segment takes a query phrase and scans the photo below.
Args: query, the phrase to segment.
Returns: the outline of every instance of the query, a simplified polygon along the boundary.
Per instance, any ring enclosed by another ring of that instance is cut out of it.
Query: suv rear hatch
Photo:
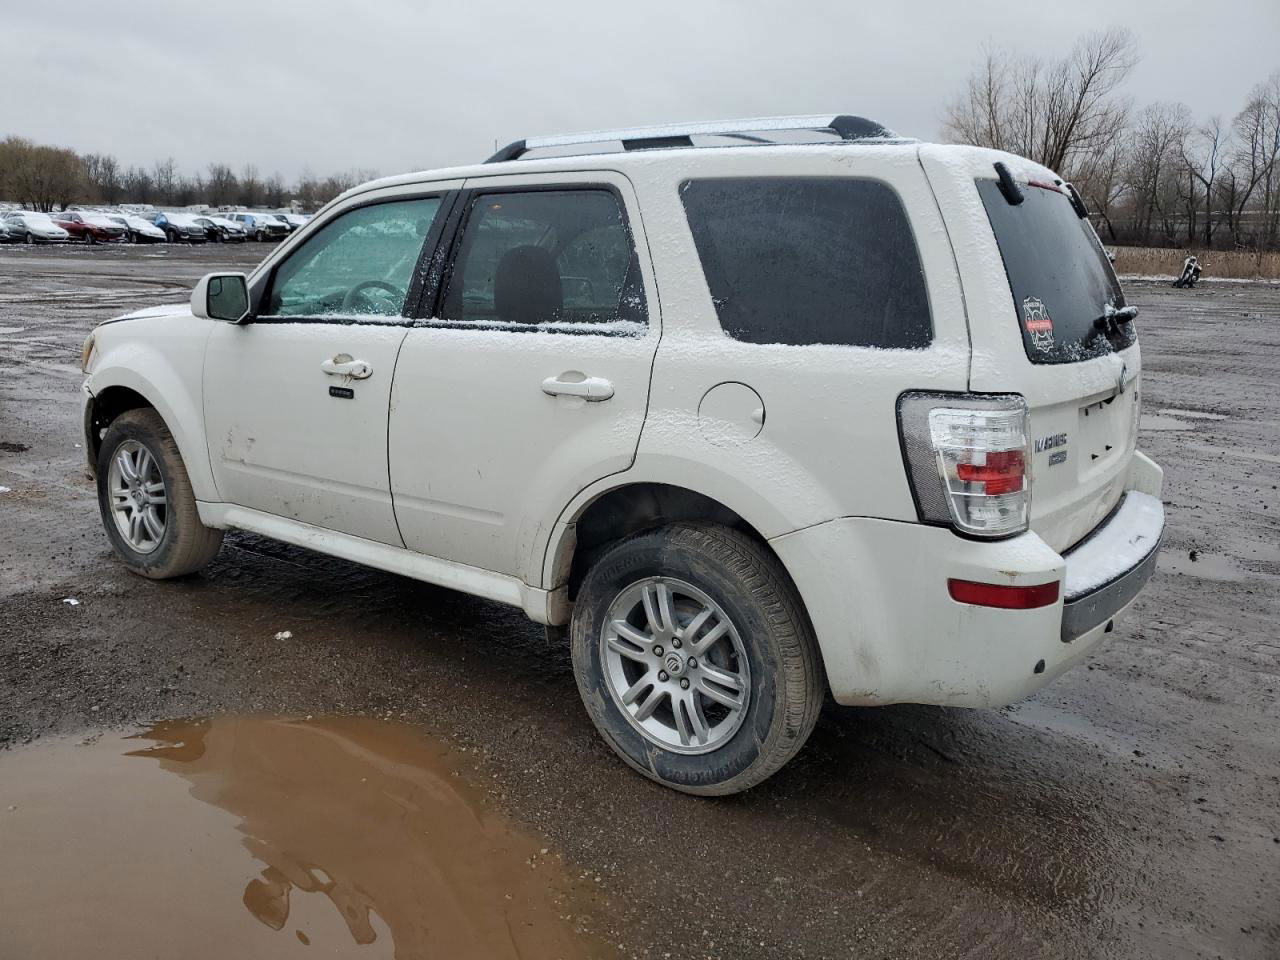
[[[1019,393],[1025,397],[1029,413],[1031,498],[1030,527],[1055,550],[1062,551],[1077,543],[1100,523],[1122,498],[1138,431],[1140,358],[1135,328],[1110,261],[1077,200],[1051,171],[1007,154],[971,148],[923,146],[920,155],[940,202],[961,270],[972,348],[970,388],[974,392]],[[1004,164],[1011,182],[1002,187],[995,163]]]

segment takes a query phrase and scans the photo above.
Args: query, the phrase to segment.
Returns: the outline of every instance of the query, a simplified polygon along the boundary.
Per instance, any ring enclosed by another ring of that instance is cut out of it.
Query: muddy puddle
[[[1158,562],[1160,569],[1172,573],[1194,576],[1202,579],[1222,581],[1241,581],[1250,575],[1233,557],[1220,554],[1197,552],[1195,559],[1191,559],[1189,551],[1166,551],[1161,553]]]
[[[56,740],[0,754],[0,956],[10,959],[84,957],[280,958],[309,956],[379,958],[591,958],[617,955],[583,929],[579,913],[587,903],[545,842],[501,817],[467,775],[466,758],[412,727],[363,718],[287,719],[257,716],[223,716],[205,720],[164,723],[132,736],[108,735],[94,741]]]

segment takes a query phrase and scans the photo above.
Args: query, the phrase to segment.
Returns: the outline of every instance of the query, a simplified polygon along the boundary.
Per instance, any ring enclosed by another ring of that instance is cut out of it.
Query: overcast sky
[[[792,2],[547,0],[537,2],[374,0],[218,0],[214,2],[38,0],[1,0],[0,35],[5,38],[0,98],[0,136],[15,134],[88,152],[112,152],[126,165],[171,156],[189,173],[218,161],[287,177],[367,167],[383,174],[483,159],[495,146],[523,136],[667,121],[834,111],[866,115],[908,136],[936,138],[946,102],[956,94],[986,43],[1060,56],[1081,31],[1115,25],[1134,30],[1143,56],[1128,88],[1139,104],[1161,99],[1186,101],[1198,118],[1236,113],[1250,87],[1280,67],[1279,0],[1075,0],[1069,6],[990,0]]]

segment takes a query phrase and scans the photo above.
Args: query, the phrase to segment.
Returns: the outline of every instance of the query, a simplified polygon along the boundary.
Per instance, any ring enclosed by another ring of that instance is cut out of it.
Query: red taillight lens
[[[1009,586],[954,579],[948,579],[948,590],[952,599],[962,603],[1006,609],[1032,609],[1051,605],[1057,601],[1061,584],[1057,581],[1029,586]]]
[[[985,492],[988,496],[1022,491],[1024,484],[1024,454],[1022,450],[1007,450],[996,452],[987,452],[985,464],[963,463],[957,464],[957,472],[959,479],[966,483],[985,483]]]

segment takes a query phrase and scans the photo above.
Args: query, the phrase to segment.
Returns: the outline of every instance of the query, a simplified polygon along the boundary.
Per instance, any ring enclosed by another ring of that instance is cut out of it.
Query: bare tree
[[[46,212],[59,208],[64,209],[82,195],[85,185],[83,161],[74,151],[64,148],[38,145],[22,138],[11,137],[0,142],[0,168],[4,173],[6,191],[29,208]]]
[[[271,208],[281,208],[286,204],[288,191],[280,174],[276,171],[264,182],[264,197],[266,205]]]
[[[126,171],[122,179],[122,187],[124,195],[132,202],[139,203],[149,203],[153,199],[154,191],[153,182],[151,176],[144,168],[133,166]]]
[[[1126,133],[1115,139],[1108,148],[1090,156],[1080,170],[1074,174],[1075,184],[1112,242],[1117,242],[1118,238],[1115,222],[1116,213],[1128,193],[1128,184],[1125,176],[1131,152],[1131,139]]]
[[[1230,131],[1225,129],[1219,116],[1214,116],[1187,139],[1184,146],[1183,161],[1190,175],[1201,186],[1204,205],[1203,245],[1207,248],[1212,248],[1216,220],[1213,207],[1221,186],[1218,181],[1230,143]]]
[[[1137,62],[1136,42],[1129,31],[1115,29],[1085,35],[1076,42],[1070,55],[1058,60],[1021,56],[1003,51],[988,52],[983,65],[970,76],[965,93],[948,107],[944,128],[948,139],[1015,152],[1071,177],[1109,147],[1126,126],[1131,102],[1118,91]]]
[[[1222,196],[1233,241],[1238,246],[1251,246],[1261,251],[1269,239],[1274,243],[1275,229],[1272,223],[1280,200],[1277,196],[1277,165],[1280,160],[1280,70],[1268,80],[1253,89],[1245,107],[1232,121],[1236,146],[1222,175]],[[1257,220],[1257,226],[1251,231],[1245,225],[1251,217]]]
[[[222,206],[235,202],[239,189],[239,184],[235,174],[228,165],[217,163],[212,163],[208,166],[207,193],[207,201],[214,206]]]
[[[258,207],[262,202],[262,184],[259,178],[256,166],[248,163],[242,171],[239,182],[239,203],[249,207]]]
[[[1153,227],[1157,229],[1161,243],[1173,245],[1177,236],[1175,220],[1183,171],[1182,160],[1191,124],[1189,109],[1182,103],[1154,103],[1139,112],[1133,131],[1133,150],[1127,178],[1133,202],[1134,226],[1144,240],[1150,242]]]
[[[175,160],[171,157],[165,160],[156,162],[153,169],[153,184],[159,202],[166,204],[173,204],[177,202],[179,176]]]
[[[91,154],[83,156],[86,183],[92,197],[97,201],[113,205],[119,201],[123,188],[119,166],[115,157],[108,154]]]

